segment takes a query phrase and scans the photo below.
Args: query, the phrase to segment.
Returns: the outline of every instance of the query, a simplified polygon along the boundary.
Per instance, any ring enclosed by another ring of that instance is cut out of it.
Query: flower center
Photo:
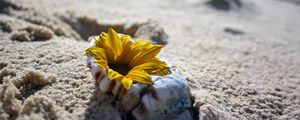
[[[130,70],[127,64],[110,64],[109,67],[110,68],[115,71],[119,73],[119,74],[123,74],[121,75],[126,76]]]

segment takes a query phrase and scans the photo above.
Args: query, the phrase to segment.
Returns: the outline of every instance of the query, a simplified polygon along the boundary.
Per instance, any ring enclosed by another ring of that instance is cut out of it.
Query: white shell
[[[118,96],[120,101],[122,105],[128,112],[131,111],[131,113],[136,119],[141,120],[148,119],[152,120],[157,119],[182,119],[186,120],[193,119],[189,111],[192,105],[190,98],[190,90],[187,81],[173,68],[171,68],[171,74],[166,76],[152,76],[154,83],[153,85],[143,84],[133,84],[130,90],[126,91],[119,81],[113,80],[109,80],[106,72],[97,66],[94,62],[95,59],[91,56],[87,55],[87,62],[88,66],[91,70],[92,75],[101,91],[107,93],[111,93],[116,96]],[[95,46],[95,40],[92,40],[90,44],[91,46]]]

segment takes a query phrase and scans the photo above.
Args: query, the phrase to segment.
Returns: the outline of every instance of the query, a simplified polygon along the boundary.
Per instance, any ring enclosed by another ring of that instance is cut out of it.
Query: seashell
[[[187,82],[179,73],[175,68],[171,68],[171,74],[166,76],[152,76],[153,81],[154,79],[154,84],[148,86],[148,89],[147,93],[142,96],[141,99],[139,106],[134,109],[133,108],[132,114],[138,119],[173,119],[178,119],[191,120],[192,118],[191,114],[189,113],[189,109],[190,109],[192,105],[190,97],[190,90]]]
[[[94,63],[95,59],[94,57],[87,55],[87,64],[91,71],[93,77],[96,81],[96,85],[100,88],[101,91],[107,93],[111,93],[119,98],[121,104],[126,111],[131,113],[136,119],[141,120],[147,119],[151,120],[158,119],[181,119],[188,120],[193,118],[189,111],[192,105],[190,97],[191,92],[187,82],[179,73],[174,67],[170,67],[171,74],[164,76],[151,76],[154,82],[155,83],[151,85],[147,84],[133,84],[130,90],[127,91],[121,84],[119,81],[109,79],[105,70],[103,70]],[[90,46],[95,46],[95,40],[91,40]]]

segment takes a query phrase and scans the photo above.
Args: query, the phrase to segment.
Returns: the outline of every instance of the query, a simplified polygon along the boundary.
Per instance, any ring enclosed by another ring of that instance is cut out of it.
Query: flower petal
[[[115,62],[114,58],[115,54],[113,53],[113,49],[110,45],[110,41],[108,37],[108,34],[107,34],[103,32],[102,32],[100,36],[96,41],[96,46],[101,48],[104,49],[107,57],[107,61],[111,63],[111,62]]]
[[[103,69],[107,71],[108,67],[107,61],[105,60],[96,60],[95,63],[97,65]]]
[[[108,76],[110,80],[122,80],[124,76],[113,70],[112,69],[108,69]]]
[[[134,81],[130,78],[124,77],[121,82],[125,89],[128,90],[129,90],[133,82]]]
[[[156,56],[160,51],[162,47],[161,45],[154,45],[149,42],[151,41],[145,40],[141,41],[140,41],[133,43],[130,47],[130,54],[127,56],[132,58],[131,59],[129,63],[129,65],[132,69],[135,66],[142,64],[150,60]]]
[[[96,46],[103,48],[104,39],[107,39],[108,37],[107,33],[103,32],[102,31],[100,35],[97,40],[97,37],[96,40]]]
[[[113,63],[117,61],[117,58],[121,55],[122,51],[122,43],[121,39],[116,31],[114,31],[111,27],[108,32],[108,34],[103,32],[102,32],[100,36],[96,42],[96,46],[100,47],[101,48],[105,49],[108,60],[109,63]]]
[[[132,43],[130,36],[126,35],[122,35],[121,37],[122,47],[122,54],[119,56],[117,61],[120,62],[124,62],[125,64],[125,61],[124,61],[127,56],[128,53],[130,49],[130,46]]]
[[[110,28],[108,32],[108,38],[110,41],[108,45],[113,51],[114,55],[114,60],[116,60],[118,56],[120,56],[122,52],[122,45],[121,40],[117,32],[115,31],[111,28]]]
[[[105,60],[106,62],[107,58],[105,52],[105,50],[101,48],[97,47],[91,47],[87,49],[86,48],[86,53],[89,55],[93,56],[96,60]]]
[[[153,58],[150,62],[145,63],[134,67],[132,70],[143,70],[147,72],[148,74],[153,75],[157,75],[162,76],[170,74],[170,72],[169,68],[166,63],[161,61],[157,58]]]
[[[146,71],[138,69],[133,69],[135,70],[130,70],[129,73],[124,77],[132,79],[134,81],[138,81],[136,82],[142,83],[153,84],[152,78],[151,77]]]

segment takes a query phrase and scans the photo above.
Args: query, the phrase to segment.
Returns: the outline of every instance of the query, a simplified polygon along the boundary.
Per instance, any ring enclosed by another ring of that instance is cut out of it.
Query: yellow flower
[[[105,70],[108,74],[108,78],[111,80],[116,80],[120,81],[125,89],[129,90],[132,84],[139,83],[154,84],[150,75],[157,75],[161,76],[165,75],[170,74],[169,69],[165,62],[160,61],[156,56],[160,51],[162,47],[161,45],[155,45],[151,44],[149,40],[145,40],[134,42],[132,42],[130,36],[126,35],[119,35],[117,32],[110,28],[107,34],[102,32],[100,36],[96,41],[96,45],[87,49],[86,48],[86,53],[92,56],[96,59],[95,62],[99,67]]]

